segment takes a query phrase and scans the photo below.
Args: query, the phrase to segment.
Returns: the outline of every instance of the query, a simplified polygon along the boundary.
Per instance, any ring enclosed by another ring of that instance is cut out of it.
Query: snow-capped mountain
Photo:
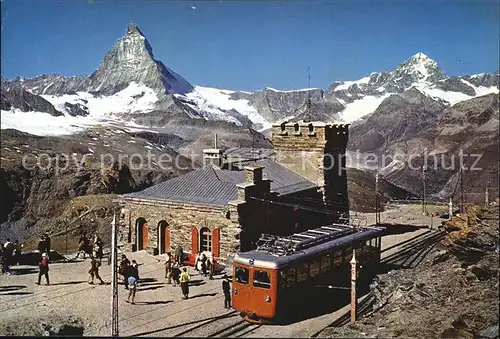
[[[60,75],[43,75],[30,79],[17,78],[13,80],[2,79],[2,119],[2,128],[15,128],[30,132],[34,129],[22,126],[28,123],[20,111],[45,112],[57,117],[56,122],[67,132],[67,124],[85,126],[110,122],[135,125],[134,120],[140,121],[150,127],[163,127],[157,121],[165,121],[169,117],[183,115],[192,119],[223,121],[260,130],[268,129],[272,123],[288,120],[318,120],[351,123],[367,117],[376,110],[383,101],[394,94],[400,94],[410,90],[416,90],[428,97],[445,105],[450,105],[476,97],[498,92],[499,80],[498,73],[448,77],[431,58],[422,53],[417,53],[391,70],[373,73],[356,81],[335,82],[326,90],[315,88],[290,91],[283,91],[267,88],[254,92],[233,91],[193,85],[154,57],[151,45],[137,26],[129,24],[124,35],[105,56],[98,69],[89,76],[64,77]],[[41,104],[28,107],[13,98],[20,95],[19,89],[41,99],[33,102]],[[147,118],[151,112],[155,112],[154,120]],[[40,126],[35,133],[43,133],[44,128]]]

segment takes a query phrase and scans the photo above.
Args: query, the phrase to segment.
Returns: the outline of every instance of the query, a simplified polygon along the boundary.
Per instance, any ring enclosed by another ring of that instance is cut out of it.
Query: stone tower
[[[319,122],[298,122],[296,123],[284,123],[272,126],[272,137],[273,147],[276,152],[276,161],[284,166],[314,182],[320,188],[325,208],[337,214],[344,214],[349,212],[347,186],[346,151],[348,139],[348,125],[330,124]]]

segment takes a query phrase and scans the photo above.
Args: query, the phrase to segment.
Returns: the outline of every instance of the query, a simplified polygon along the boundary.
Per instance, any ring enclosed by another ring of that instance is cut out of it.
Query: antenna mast
[[[310,113],[311,105],[311,90],[310,92],[311,84],[310,85],[311,79],[310,68],[308,65],[308,91],[307,108],[307,115],[305,116],[310,117],[311,115],[311,111]]]

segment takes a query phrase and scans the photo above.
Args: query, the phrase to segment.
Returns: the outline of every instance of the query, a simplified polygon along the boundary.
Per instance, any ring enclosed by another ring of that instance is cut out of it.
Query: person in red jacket
[[[40,285],[42,275],[44,275],[46,280],[46,285],[49,285],[49,277],[48,273],[49,269],[49,261],[48,257],[46,253],[43,253],[41,262],[39,264],[39,272],[37,285]]]

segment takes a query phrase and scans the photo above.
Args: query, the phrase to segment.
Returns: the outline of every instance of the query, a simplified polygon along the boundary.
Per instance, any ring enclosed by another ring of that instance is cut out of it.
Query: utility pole
[[[66,221],[65,224],[65,254],[68,255],[68,221]]]
[[[422,170],[423,189],[423,194],[422,207],[422,211],[423,215],[426,215],[426,170],[425,165],[423,165]]]
[[[449,204],[449,218],[447,219],[451,220],[453,216],[453,206],[452,197],[450,197]]]
[[[117,269],[117,235],[116,220],[116,216],[114,213],[112,224],[112,233],[111,254],[112,276],[111,287],[112,291],[111,308],[112,327],[111,332],[111,336],[118,337],[119,333],[118,324],[118,292]]]
[[[350,262],[351,266],[351,323],[355,323],[357,314],[357,297],[356,292],[357,270],[357,262],[356,258],[355,249],[353,249],[353,256]]]
[[[485,190],[485,207],[488,207],[489,205],[489,187],[491,183],[491,179],[488,181],[488,185]]]
[[[464,193],[463,176],[463,167],[461,167],[460,170],[460,178],[461,200],[460,213],[462,217],[465,212],[465,204]]]
[[[376,193],[375,199],[376,197],[376,225],[379,225],[380,223],[380,214],[379,201],[380,203],[379,194],[379,173],[377,169],[376,176],[376,183],[375,187]]]

